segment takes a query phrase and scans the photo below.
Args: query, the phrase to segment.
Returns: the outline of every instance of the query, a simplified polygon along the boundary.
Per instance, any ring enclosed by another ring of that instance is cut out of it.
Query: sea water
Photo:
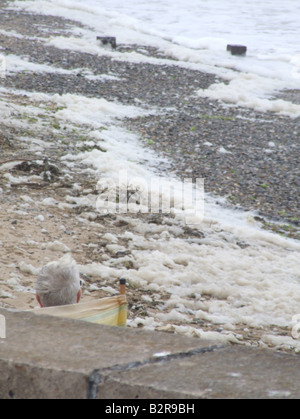
[[[136,19],[135,26],[140,32],[154,35],[168,40],[179,47],[185,47],[184,51],[173,49],[176,58],[207,65],[213,71],[229,79],[231,85],[219,85],[207,94],[213,98],[260,110],[274,110],[292,116],[299,116],[299,109],[280,103],[269,103],[266,99],[273,98],[280,90],[300,88],[300,46],[299,42],[300,20],[300,2],[296,0],[268,0],[263,2],[258,0],[187,0],[134,0],[127,2],[116,0],[88,0],[89,4],[95,7],[101,6],[118,14],[119,21],[126,27],[126,23],[132,26],[132,19]],[[232,56],[227,51],[227,44],[241,44],[247,46],[247,58]]]
[[[281,61],[287,61],[300,52],[300,48],[298,40],[300,20],[300,3],[296,0],[269,0],[262,2],[258,0],[209,0],[133,0],[126,2],[119,0],[78,0],[76,2],[98,8],[100,6],[108,11],[118,14],[122,24],[126,27],[126,16],[128,19],[128,24],[132,26],[132,19],[136,19],[136,26],[142,32],[148,32],[168,39],[179,44],[196,49],[221,50],[228,43],[242,43],[249,47],[250,55],[257,58],[263,58]]]
[[[132,0],[125,2],[121,0],[40,0],[36,1],[16,2],[36,11],[72,18],[90,26],[100,35],[116,36],[118,43],[131,43],[156,46],[170,56],[204,71],[219,75],[227,81],[212,86],[205,92],[199,91],[200,95],[220,100],[231,105],[243,106],[261,111],[272,111],[293,117],[300,117],[300,105],[291,104],[280,100],[274,100],[281,91],[288,89],[300,89],[300,45],[299,41],[300,23],[300,2],[296,0],[240,0]],[[227,44],[241,44],[247,46],[247,53],[245,57],[233,56],[227,50]]]

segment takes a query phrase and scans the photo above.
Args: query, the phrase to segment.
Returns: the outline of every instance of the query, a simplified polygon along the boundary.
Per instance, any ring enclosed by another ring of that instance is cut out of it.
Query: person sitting
[[[71,255],[67,254],[57,262],[51,262],[42,268],[38,275],[35,287],[36,293],[36,298],[41,307],[48,307],[65,305],[78,303],[80,300],[82,292],[81,286],[82,282],[80,278],[79,270],[76,263]]]

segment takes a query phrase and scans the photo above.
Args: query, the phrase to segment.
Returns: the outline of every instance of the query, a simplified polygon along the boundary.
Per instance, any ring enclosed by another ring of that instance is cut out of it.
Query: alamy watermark
[[[5,339],[6,337],[6,321],[5,316],[1,315],[0,316],[0,339]]]
[[[292,337],[295,339],[299,339],[300,337],[300,314],[299,314],[292,316]]]
[[[130,177],[127,171],[119,171],[119,175],[117,180],[113,180],[109,178],[105,178],[98,182],[98,189],[99,195],[96,204],[97,210],[102,214],[148,213],[153,214],[183,214],[187,224],[198,224],[203,221],[204,213],[204,179],[197,178],[197,179],[186,178],[182,182],[169,180],[155,177],[148,179],[140,177]]]
[[[0,54],[0,78],[5,78],[6,76],[6,57],[4,55]]]

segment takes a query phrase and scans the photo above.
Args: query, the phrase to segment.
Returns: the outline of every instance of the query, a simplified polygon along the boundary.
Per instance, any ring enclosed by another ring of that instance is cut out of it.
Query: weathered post
[[[117,47],[116,38],[117,37],[105,36],[99,36],[98,35],[97,40],[101,41],[102,45],[110,45],[114,50]]]
[[[228,44],[227,47],[227,51],[230,51],[232,55],[238,55],[243,56],[241,55],[246,55],[247,49],[247,47],[243,45],[236,45]]]

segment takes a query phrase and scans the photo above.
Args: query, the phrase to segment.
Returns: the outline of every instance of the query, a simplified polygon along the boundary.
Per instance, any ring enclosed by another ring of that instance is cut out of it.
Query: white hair
[[[77,301],[77,295],[81,285],[80,274],[76,263],[69,253],[56,262],[51,262],[42,268],[38,275],[36,286],[36,292],[39,297],[43,307],[56,306],[70,304],[75,304]]]

